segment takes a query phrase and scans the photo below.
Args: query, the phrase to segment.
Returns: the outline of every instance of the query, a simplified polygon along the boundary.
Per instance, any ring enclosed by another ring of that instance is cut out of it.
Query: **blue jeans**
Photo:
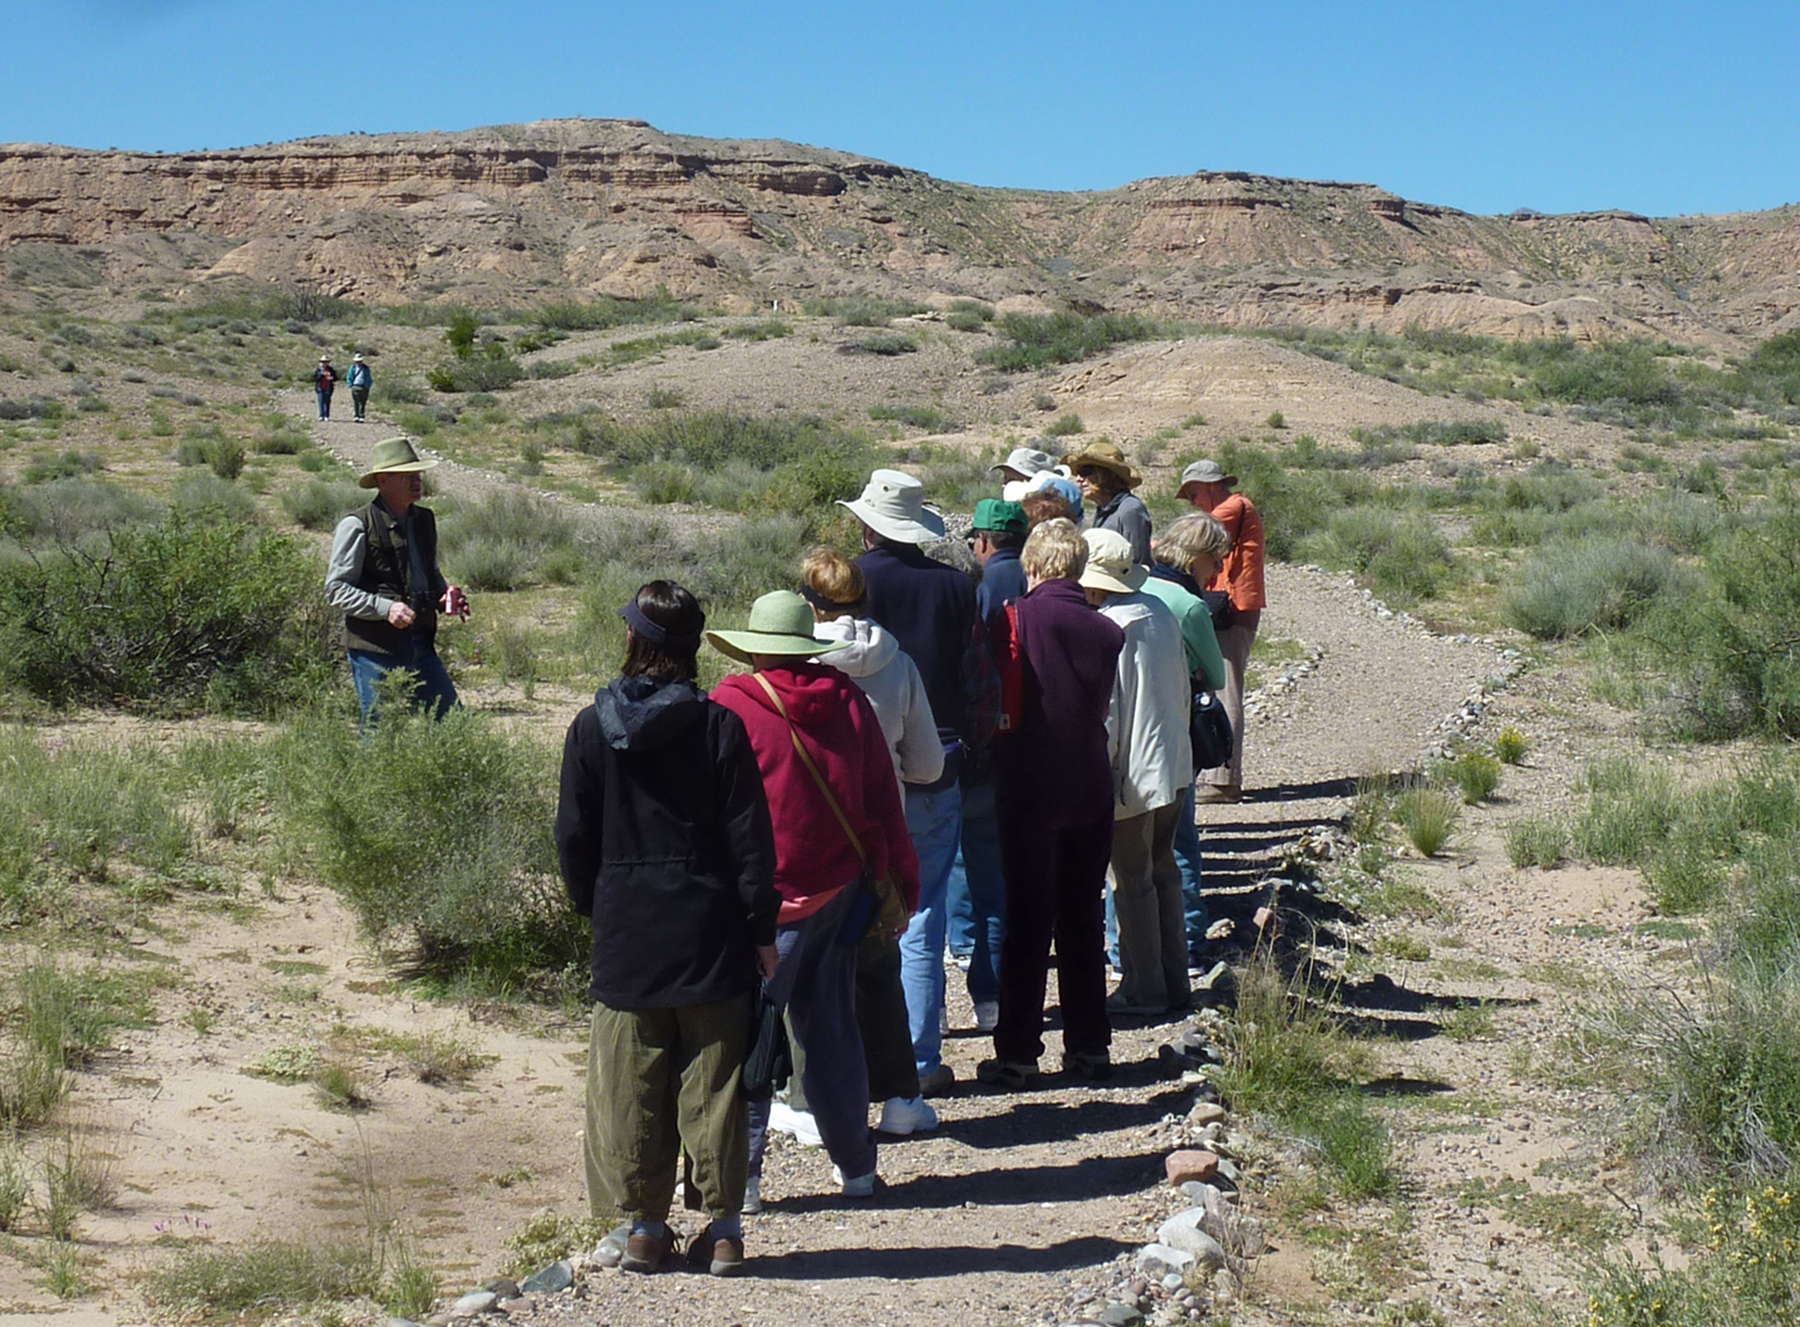
[[[364,727],[368,725],[377,699],[376,690],[378,681],[394,668],[410,669],[417,677],[414,699],[415,706],[439,718],[459,702],[456,690],[444,665],[432,646],[407,636],[399,653],[390,655],[352,649],[348,653],[353,680],[360,704]]]
[[[1182,878],[1186,934],[1190,965],[1197,966],[1199,954],[1205,943],[1206,930],[1210,924],[1210,914],[1202,893],[1202,863],[1200,841],[1195,819],[1195,792],[1191,783],[1184,792],[1174,841],[1173,850]]]
[[[941,1066],[941,1020],[945,996],[946,895],[949,878],[961,835],[961,790],[954,785],[938,793],[905,788],[905,816],[920,863],[920,902],[901,941],[902,977],[916,1064],[922,1078]]]
[[[332,392],[316,388],[315,391],[318,405],[319,419],[324,420],[329,418]]]
[[[947,888],[947,928],[948,946],[951,954],[959,958],[966,958],[972,955],[974,944],[974,913],[962,850],[959,847]],[[967,814],[968,788],[965,792],[965,834]]]
[[[993,1002],[999,999],[999,965],[1005,930],[1005,884],[1000,862],[999,837],[992,782],[984,781],[963,788],[960,847],[948,882],[951,951],[971,954],[967,978],[968,993],[972,1002]],[[959,921],[967,938],[966,948],[959,951],[957,931]],[[957,907],[959,896],[967,908],[966,914],[959,917]]]

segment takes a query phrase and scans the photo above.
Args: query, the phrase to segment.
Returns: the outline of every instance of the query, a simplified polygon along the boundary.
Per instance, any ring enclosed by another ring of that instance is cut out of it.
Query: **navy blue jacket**
[[[966,727],[965,658],[972,642],[976,613],[976,589],[966,573],[930,558],[918,546],[884,544],[864,553],[858,560],[866,583],[865,615],[887,630],[917,665],[941,734],[961,734]]]
[[[996,550],[984,564],[982,580],[977,589],[977,600],[981,621],[991,623],[1002,610],[1006,602],[1024,597],[1027,587],[1027,578],[1021,565],[1019,549]]]

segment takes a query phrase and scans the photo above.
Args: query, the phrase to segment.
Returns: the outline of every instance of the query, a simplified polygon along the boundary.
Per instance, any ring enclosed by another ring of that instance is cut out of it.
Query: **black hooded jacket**
[[[555,835],[563,881],[576,908],[593,921],[592,999],[626,1010],[681,1007],[718,1001],[754,990],[756,944],[774,944],[779,898],[774,886],[775,842],[760,772],[741,719],[685,682],[663,683],[635,677],[615,679],[572,721],[565,744]]]

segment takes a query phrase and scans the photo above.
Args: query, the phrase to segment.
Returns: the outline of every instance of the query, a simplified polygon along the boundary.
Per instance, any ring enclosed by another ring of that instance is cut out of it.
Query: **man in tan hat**
[[[1062,459],[1081,488],[1084,500],[1094,509],[1086,528],[1112,530],[1124,536],[1131,548],[1133,561],[1147,567],[1151,561],[1152,524],[1146,506],[1132,492],[1141,482],[1141,476],[1114,443],[1101,439],[1076,452],[1067,455]]]
[[[354,414],[354,422],[365,423],[366,409],[372,385],[372,372],[360,351],[354,354],[352,364],[347,376],[347,382],[351,392]]]
[[[1216,461],[1203,459],[1193,462],[1183,470],[1177,495],[1221,522],[1230,537],[1232,547],[1210,583],[1205,586],[1210,603],[1224,599],[1213,612],[1217,641],[1224,658],[1227,682],[1221,697],[1233,726],[1233,751],[1228,765],[1202,771],[1196,798],[1199,803],[1238,802],[1242,797],[1244,742],[1243,694],[1247,663],[1266,603],[1264,575],[1264,522],[1255,505],[1244,495],[1234,492],[1238,477],[1226,474]]]
[[[375,705],[378,680],[397,667],[410,670],[416,678],[415,704],[439,717],[458,702],[456,690],[434,647],[439,613],[466,619],[470,607],[461,588],[446,582],[437,565],[437,534],[432,511],[416,504],[423,493],[423,472],[438,462],[420,458],[409,438],[395,437],[376,444],[369,468],[358,480],[361,488],[377,490],[376,500],[344,518],[335,529],[325,585],[327,601],[345,614],[342,630],[365,726]]]

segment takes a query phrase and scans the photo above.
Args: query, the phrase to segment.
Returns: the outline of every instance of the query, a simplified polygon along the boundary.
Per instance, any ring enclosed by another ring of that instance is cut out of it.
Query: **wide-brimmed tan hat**
[[[384,440],[374,445],[369,468],[359,478],[359,486],[366,489],[376,487],[376,476],[383,473],[402,473],[421,472],[435,467],[438,463],[435,459],[424,459],[418,455],[410,439],[402,436]]]
[[[1131,545],[1123,535],[1108,529],[1091,529],[1083,532],[1082,538],[1088,547],[1087,563],[1078,583],[1085,588],[1095,588],[1117,593],[1133,593],[1141,589],[1148,576],[1147,569],[1134,561]]]
[[[945,528],[942,516],[924,506],[923,485],[916,477],[897,470],[876,469],[858,499],[838,502],[879,535],[899,543],[924,544],[944,537]]]
[[[1102,441],[1090,444],[1080,452],[1065,454],[1062,463],[1069,467],[1071,474],[1077,475],[1082,466],[1095,466],[1109,471],[1117,476],[1128,490],[1141,484],[1141,475],[1125,458],[1120,448],[1114,443]]]
[[[811,608],[802,596],[790,591],[775,591],[759,597],[753,604],[746,629],[726,631],[717,630],[705,632],[705,640],[722,653],[739,662],[752,662],[755,655],[808,657],[844,648],[851,642],[820,639],[813,635],[814,620]]]
[[[1238,482],[1237,476],[1227,475],[1216,461],[1203,459],[1192,462],[1183,471],[1176,496],[1186,499],[1190,486],[1203,483],[1217,483],[1234,488]]]

